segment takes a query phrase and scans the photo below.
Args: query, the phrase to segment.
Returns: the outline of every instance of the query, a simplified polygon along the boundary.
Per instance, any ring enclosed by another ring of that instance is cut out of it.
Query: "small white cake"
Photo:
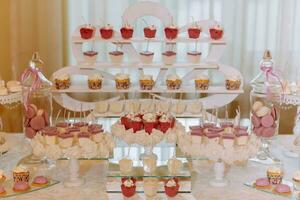
[[[156,169],[156,159],[151,157],[147,157],[143,159],[143,168],[145,172],[149,173],[153,173]]]
[[[182,161],[181,161],[177,159],[175,158],[177,157],[174,157],[169,159],[167,164],[168,168],[168,170],[170,173],[171,174],[176,174],[181,170],[182,166],[183,166]]]

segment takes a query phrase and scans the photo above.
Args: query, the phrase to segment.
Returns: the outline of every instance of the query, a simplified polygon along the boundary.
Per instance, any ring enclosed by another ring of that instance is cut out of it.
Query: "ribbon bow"
[[[33,81],[30,87],[30,91],[27,94],[26,99],[24,99],[24,103],[26,110],[29,98],[30,92],[40,87],[42,83],[42,82],[39,75],[40,69],[36,68],[28,67],[21,75],[21,82],[23,86],[24,84],[24,83],[28,78],[32,76],[33,77]]]
[[[273,67],[274,66],[269,66],[261,65],[260,68],[265,74],[268,85],[269,85],[270,79],[270,77],[274,77],[280,84],[282,89],[283,94],[284,92],[284,86],[282,81],[280,77],[281,77],[280,73],[279,72],[274,70]],[[267,91],[267,95],[270,96],[270,90],[268,86]]]

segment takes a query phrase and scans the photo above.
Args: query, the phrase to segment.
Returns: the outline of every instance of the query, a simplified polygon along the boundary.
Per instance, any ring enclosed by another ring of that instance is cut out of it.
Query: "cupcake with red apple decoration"
[[[132,128],[132,120],[131,122],[132,118],[136,117],[133,115],[135,114],[127,114],[123,116],[122,116],[120,120],[122,125],[124,125],[125,129],[127,130],[131,128]]]
[[[166,181],[164,186],[166,195],[170,197],[175,197],[178,193],[180,186],[178,183],[178,179],[174,178],[170,178],[172,179],[169,179]]]
[[[113,36],[114,31],[113,30],[113,26],[112,26],[109,24],[106,25],[100,28],[100,32],[101,38],[106,39],[111,39]]]
[[[144,33],[144,36],[149,39],[154,38],[155,38],[156,32],[156,27],[153,25],[149,25],[151,26],[148,26],[143,29]]]
[[[173,24],[170,25],[164,28],[165,36],[168,40],[171,40],[176,39],[179,31],[178,32],[178,27]]]
[[[155,114],[151,113],[147,113],[143,115],[143,121],[145,132],[148,132],[146,133],[151,134],[153,129],[157,127],[157,119]]]
[[[219,25],[215,25],[215,26],[210,28],[209,30],[211,39],[216,40],[218,40],[222,38],[223,36],[223,32],[224,32],[222,27]]]
[[[120,29],[121,35],[123,39],[128,39],[132,38],[133,34],[134,31],[132,26],[129,24],[127,24]]]
[[[88,24],[84,25],[84,26],[80,28],[80,34],[82,39],[91,39],[94,35],[95,31],[95,27],[94,26],[90,24]]]
[[[188,34],[189,38],[194,39],[198,39],[200,37],[201,29],[199,25],[195,22],[188,28]]]
[[[143,126],[142,118],[138,116],[136,116],[132,118],[131,121],[132,128],[134,133],[138,131],[142,130]]]
[[[91,65],[95,63],[97,59],[98,54],[99,53],[93,50],[90,50],[88,51],[83,52],[84,58],[84,59],[86,63]]]
[[[140,88],[140,89],[145,90],[152,90],[153,87],[155,83],[153,79],[153,76],[151,75],[147,75],[143,74],[143,76],[142,74],[139,80]]]
[[[166,133],[167,132],[170,127],[171,129],[171,120],[168,115],[164,114],[159,118],[159,124],[160,130],[164,133]]]
[[[117,43],[116,45],[116,49],[113,51],[109,52],[109,57],[112,63],[114,64],[118,64],[122,63],[124,55],[124,53],[122,51],[118,50],[119,45]]]
[[[121,182],[122,182],[121,186],[122,194],[126,197],[130,197],[134,196],[134,195],[136,191],[136,180],[133,178],[122,178]]]

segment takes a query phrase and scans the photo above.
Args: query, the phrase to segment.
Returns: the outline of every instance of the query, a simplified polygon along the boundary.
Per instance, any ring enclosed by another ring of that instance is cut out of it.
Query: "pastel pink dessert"
[[[191,135],[204,136],[205,135],[204,130],[203,128],[197,128],[199,129],[194,128],[192,129],[191,130]]]
[[[56,124],[57,129],[60,133],[64,133],[68,130],[66,129],[71,126],[71,124],[67,122],[59,122]]]
[[[269,189],[271,188],[271,184],[269,182],[268,178],[260,178],[256,180],[254,186],[258,189]]]
[[[86,25],[85,27],[80,28],[80,34],[82,39],[91,39],[93,37],[95,29],[95,27],[93,27],[93,26],[89,24],[90,25]]]
[[[291,193],[291,189],[288,185],[284,184],[279,184],[274,188],[274,192],[282,195],[291,195],[292,191]]]
[[[109,24],[108,24],[105,26],[100,28],[100,34],[103,39],[109,39],[113,37],[113,27]]]
[[[261,122],[262,126],[266,127],[266,128],[270,127],[274,124],[274,120],[272,116],[270,115],[266,115],[261,118]]]
[[[155,38],[156,32],[156,27],[153,25],[149,26],[144,28],[144,36],[147,38]]]
[[[7,194],[6,193],[6,191],[3,185],[0,185],[0,196],[3,195]]]
[[[36,115],[38,116],[33,117],[30,122],[31,123],[29,123],[32,128],[37,131],[38,131],[42,129],[46,126],[46,123],[44,117],[42,116]]]
[[[29,182],[20,181],[22,182],[15,182],[13,186],[13,190],[16,192],[24,192],[29,190],[30,188],[29,184],[27,183]]]
[[[26,127],[25,130],[25,135],[26,137],[31,139],[35,137],[33,136],[35,136],[37,132],[32,128],[30,127]]]
[[[49,180],[44,176],[38,176],[34,178],[32,184],[34,186],[40,186],[38,187],[43,186],[44,186],[48,184],[49,182]]]
[[[88,126],[88,132],[90,132],[94,130],[102,129],[102,125],[100,124],[92,124]]]
[[[230,127],[233,128],[234,126],[235,125],[231,122],[221,122],[220,124],[221,128],[226,128]]]

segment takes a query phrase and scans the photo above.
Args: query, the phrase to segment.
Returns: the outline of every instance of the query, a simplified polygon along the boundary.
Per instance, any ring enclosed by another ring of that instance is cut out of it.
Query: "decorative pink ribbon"
[[[40,69],[36,68],[28,67],[21,75],[21,82],[23,86],[24,84],[24,83],[28,78],[32,76],[33,77],[33,81],[31,86],[30,87],[30,91],[28,93],[24,103],[26,109],[27,109],[27,105],[29,97],[29,93],[33,90],[34,90],[40,87],[42,83],[42,82],[39,75]]]
[[[265,74],[267,81],[268,84],[269,82],[270,76],[275,77],[280,84],[282,89],[282,93],[284,94],[284,89],[285,91],[283,84],[283,83],[280,77],[281,77],[280,73],[278,71],[274,71],[272,66],[269,66],[261,65],[260,68]],[[270,96],[270,91],[268,86],[267,91],[267,96]]]

